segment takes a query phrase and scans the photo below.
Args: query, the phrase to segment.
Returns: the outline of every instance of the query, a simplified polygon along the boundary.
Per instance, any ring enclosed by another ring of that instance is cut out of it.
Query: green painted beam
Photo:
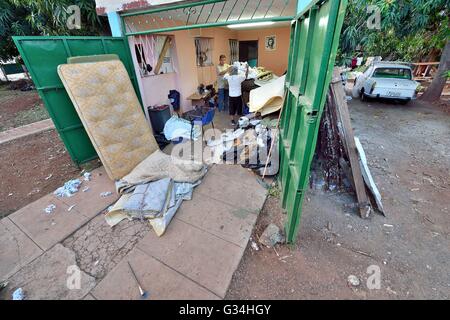
[[[127,13],[121,14],[121,17],[127,17],[140,15],[151,14],[161,12],[165,12],[173,10],[188,8],[202,5],[215,4],[215,3],[227,1],[228,0],[206,0],[204,1],[195,2],[177,5],[168,6],[164,6],[153,9],[143,10]]]
[[[245,20],[238,20],[221,22],[211,23],[192,25],[186,25],[168,28],[165,28],[150,30],[141,31],[128,33],[124,34],[127,36],[132,36],[148,34],[160,33],[165,32],[185,30],[191,29],[202,28],[207,28],[224,26],[236,24],[240,24],[260,22],[275,21],[273,22],[286,21],[290,21],[295,17],[289,16],[284,17],[262,18],[257,19]]]

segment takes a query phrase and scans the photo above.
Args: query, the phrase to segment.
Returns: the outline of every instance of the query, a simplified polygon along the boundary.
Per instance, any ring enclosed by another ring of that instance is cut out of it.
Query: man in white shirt
[[[219,58],[219,63],[216,67],[217,76],[218,98],[218,108],[220,112],[228,109],[229,94],[228,85],[227,80],[224,80],[224,75],[228,73],[231,69],[230,65],[226,64],[226,56],[222,54]]]
[[[242,96],[241,85],[243,81],[247,78],[249,69],[247,64],[246,72],[245,76],[238,74],[238,68],[234,66],[232,67],[231,74],[224,75],[224,79],[227,80],[229,89],[229,113],[232,125],[234,126],[236,125],[236,121],[242,114]]]

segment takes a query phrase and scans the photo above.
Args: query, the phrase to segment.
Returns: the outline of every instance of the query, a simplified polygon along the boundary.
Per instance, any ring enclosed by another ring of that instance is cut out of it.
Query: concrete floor
[[[247,244],[257,217],[266,199],[266,190],[258,183],[254,174],[240,166],[226,165],[213,165],[202,182],[194,191],[193,199],[183,203],[163,236],[158,238],[146,223],[138,221],[124,221],[114,228],[108,227],[103,217],[104,210],[118,199],[113,182],[108,178],[103,167],[92,171],[92,181],[83,182],[82,188],[89,186],[87,193],[80,191],[70,198],[58,198],[50,194],[30,204],[0,221],[0,279],[8,279],[10,285],[0,293],[0,299],[10,299],[13,291],[21,286],[28,299],[140,299],[139,292],[128,265],[131,264],[142,286],[149,294],[148,299],[219,299],[224,298],[234,272],[238,266]],[[215,118],[217,128],[226,128],[228,118],[222,113]],[[43,211],[50,204],[56,204],[56,209],[49,215]],[[113,191],[110,197],[101,197],[100,192]]]

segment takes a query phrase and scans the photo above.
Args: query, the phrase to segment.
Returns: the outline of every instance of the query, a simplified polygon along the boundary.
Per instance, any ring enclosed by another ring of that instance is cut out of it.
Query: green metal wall
[[[138,96],[140,96],[133,65],[127,40],[123,37],[59,37],[28,36],[24,37],[12,37],[35,85],[37,90],[45,105],[53,122],[73,161],[78,164],[91,160],[97,157],[95,150],[57,73],[57,66],[67,63],[67,57],[106,54],[117,54],[126,67]]]
[[[337,0],[319,1],[314,1],[298,15],[292,25],[291,40],[289,56],[289,68],[286,83],[287,94],[280,124],[280,168],[279,179],[282,190],[282,206],[287,211],[288,219],[285,228],[288,242],[295,242],[300,221],[303,197],[308,185],[310,168],[315,149],[320,121],[324,106],[328,88],[331,78],[341,30],[347,4],[347,0]]]

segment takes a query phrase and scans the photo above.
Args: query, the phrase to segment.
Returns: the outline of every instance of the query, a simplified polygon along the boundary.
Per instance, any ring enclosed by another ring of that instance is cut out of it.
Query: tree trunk
[[[424,93],[421,98],[421,100],[432,102],[433,101],[439,100],[447,80],[447,79],[443,74],[450,69],[450,41],[447,41],[441,56],[440,63],[437,71],[430,85]]]

